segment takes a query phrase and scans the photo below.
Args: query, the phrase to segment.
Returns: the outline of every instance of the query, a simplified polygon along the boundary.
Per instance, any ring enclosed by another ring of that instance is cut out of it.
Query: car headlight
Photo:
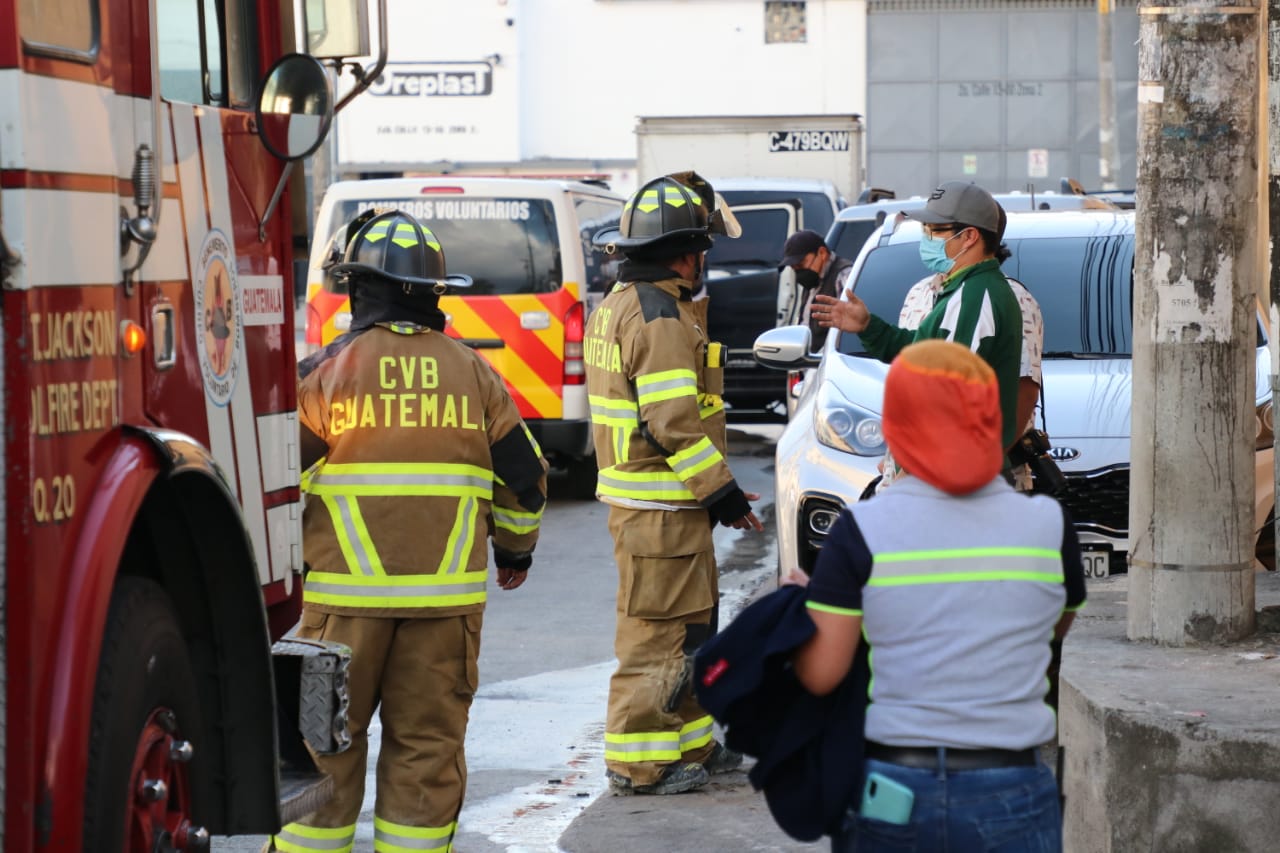
[[[1255,450],[1264,450],[1274,445],[1274,410],[1272,401],[1268,401],[1256,408],[1256,435]]]
[[[826,538],[840,514],[840,509],[818,504],[806,509],[805,516],[806,524],[809,533]]]
[[[881,456],[886,450],[879,416],[851,402],[838,391],[834,385],[828,382],[819,390],[815,408],[815,433],[818,440],[823,444],[834,449],[862,456]]]

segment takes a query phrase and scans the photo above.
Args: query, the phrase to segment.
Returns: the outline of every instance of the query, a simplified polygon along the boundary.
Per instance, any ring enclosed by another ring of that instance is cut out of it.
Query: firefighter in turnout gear
[[[706,300],[693,300],[712,233],[737,237],[741,229],[706,181],[691,172],[661,177],[642,186],[625,205],[619,226],[596,233],[594,243],[609,253],[624,253],[618,283],[589,319],[585,343],[588,391],[598,465],[598,498],[609,505],[609,521],[619,573],[615,650],[619,664],[611,679],[605,738],[606,772],[615,793],[675,794],[705,785],[710,774],[735,769],[743,758],[713,739],[712,720],[690,690],[692,652],[715,631],[719,591],[711,529],[718,523],[741,529],[763,530],[748,502],[759,498],[740,489],[726,463],[727,443],[723,402],[723,348],[706,337]]]
[[[321,769],[335,777],[335,799],[303,820],[286,825],[272,840],[276,851],[352,851],[366,776],[368,726],[378,708],[383,735],[376,772],[375,851],[451,850],[467,779],[463,737],[478,679],[477,660],[486,591],[489,537],[501,589],[519,588],[530,566],[546,494],[546,462],[496,372],[469,348],[445,335],[445,317],[436,306],[441,293],[471,283],[466,276],[446,276],[442,249],[432,232],[406,213],[391,211],[362,215],[349,225],[347,249],[331,272],[348,280],[353,308],[351,331],[299,364],[298,402],[304,465],[318,459],[303,478],[308,497],[304,515],[304,610],[299,635],[344,643],[352,648],[349,675],[351,746],[345,753],[316,757]]]

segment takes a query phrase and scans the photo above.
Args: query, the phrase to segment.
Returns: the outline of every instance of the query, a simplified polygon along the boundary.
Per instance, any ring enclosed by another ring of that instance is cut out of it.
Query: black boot
[[[710,754],[701,764],[709,775],[719,774],[734,771],[741,767],[744,757],[742,753],[733,750],[716,741]]]
[[[634,785],[630,779],[611,770],[605,771],[613,794],[647,794],[662,795],[683,793],[704,786],[709,780],[708,772],[702,764],[689,763],[669,765],[656,782],[643,785]]]

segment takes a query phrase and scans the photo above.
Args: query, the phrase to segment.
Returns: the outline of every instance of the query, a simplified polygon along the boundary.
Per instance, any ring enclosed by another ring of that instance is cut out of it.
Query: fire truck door
[[[286,297],[292,250],[288,217],[277,214],[267,222],[263,240],[258,229],[284,164],[265,149],[254,131],[253,103],[262,73],[259,45],[269,41],[261,30],[270,18],[251,0],[154,0],[157,69],[165,193],[156,243],[142,269],[145,278],[156,282],[151,305],[173,310],[174,364],[150,367],[147,407],[152,418],[195,437],[212,451],[242,509],[268,606],[288,596],[299,557],[300,536],[292,304]],[[148,318],[163,333],[163,318]]]

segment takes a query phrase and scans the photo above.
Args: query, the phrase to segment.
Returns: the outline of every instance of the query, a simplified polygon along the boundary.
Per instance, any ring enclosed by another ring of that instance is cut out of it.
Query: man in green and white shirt
[[[974,183],[948,182],[938,186],[923,209],[905,215],[922,223],[925,231],[919,248],[924,266],[944,277],[935,305],[914,330],[893,325],[870,313],[864,302],[849,290],[846,302],[830,296],[815,295],[812,314],[820,324],[858,334],[867,351],[887,364],[907,345],[924,339],[942,339],[962,344],[984,359],[995,371],[999,387],[1003,444],[1007,449],[1018,436],[1017,401],[1022,350],[1023,322],[1019,302],[1001,270],[997,254],[1000,246],[1003,212],[993,197]]]
[[[1034,427],[1035,410],[1042,384],[1042,357],[1044,333],[1043,317],[1038,303],[1022,283],[1012,278],[1007,279],[1019,303],[1022,316],[1022,342],[1017,413],[1021,435]],[[944,275],[933,274],[916,283],[907,294],[898,318],[898,327],[915,330],[932,310],[944,282]],[[891,452],[887,451],[881,466],[882,477],[875,487],[878,494],[903,473],[893,460]],[[1028,465],[1024,464],[1013,468],[1015,490],[1029,492],[1033,487],[1033,479]],[[1009,250],[1002,248],[996,258]]]

